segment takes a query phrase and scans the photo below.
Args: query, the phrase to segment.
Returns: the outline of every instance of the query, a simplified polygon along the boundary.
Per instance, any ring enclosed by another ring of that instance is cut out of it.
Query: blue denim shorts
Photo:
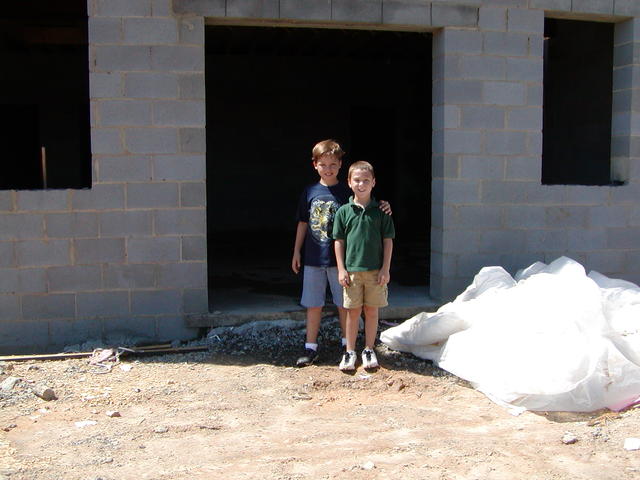
[[[338,271],[337,267],[328,267],[304,266],[303,279],[303,289],[301,305],[307,308],[317,307],[321,307],[325,305],[327,283],[329,284],[334,304],[339,307],[343,307],[343,289],[338,280]]]

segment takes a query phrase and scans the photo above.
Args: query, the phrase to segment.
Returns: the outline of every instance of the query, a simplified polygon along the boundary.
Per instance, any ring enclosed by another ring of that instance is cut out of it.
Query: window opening
[[[84,188],[91,187],[91,171],[87,13],[86,0],[70,0],[61,2],[46,0],[7,2],[0,13],[0,61],[3,66],[0,76],[0,141],[2,145],[3,172],[0,176],[0,189]]]
[[[546,18],[545,25],[544,68],[544,94],[542,184],[611,185],[611,138],[613,71],[613,48],[614,24],[605,23],[555,19]]]

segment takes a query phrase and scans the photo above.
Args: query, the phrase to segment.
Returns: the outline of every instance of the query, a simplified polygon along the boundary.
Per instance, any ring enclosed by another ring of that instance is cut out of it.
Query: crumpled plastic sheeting
[[[572,411],[589,412],[604,408],[619,410],[640,400],[640,288],[633,283],[609,278],[594,271],[587,276],[581,264],[563,256],[548,265],[538,262],[521,271],[513,278],[501,267],[486,267],[481,269],[467,289],[452,302],[442,306],[436,313],[421,313],[381,334],[381,340],[392,349],[407,352],[432,361],[442,368],[468,381],[495,402],[512,408],[514,412],[525,410],[542,411]]]

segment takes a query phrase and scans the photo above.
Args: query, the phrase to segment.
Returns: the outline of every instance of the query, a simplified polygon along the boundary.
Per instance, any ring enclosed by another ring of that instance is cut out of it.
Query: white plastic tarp
[[[467,289],[452,302],[442,306],[436,313],[421,313],[381,334],[381,340],[392,349],[413,353],[468,381],[494,401],[518,410],[551,411],[593,411],[606,407],[616,411],[640,400],[640,288],[633,283],[609,278],[594,271],[587,276],[582,265],[566,257],[561,257],[548,265],[538,262],[521,271],[513,278],[501,267],[486,267],[481,269]]]

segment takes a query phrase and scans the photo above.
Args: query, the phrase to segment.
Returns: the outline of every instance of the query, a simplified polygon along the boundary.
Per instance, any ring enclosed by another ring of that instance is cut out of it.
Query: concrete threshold
[[[274,294],[256,293],[243,288],[219,290],[212,292],[213,300],[212,311],[207,314],[190,315],[186,316],[186,324],[190,327],[214,327],[239,325],[253,321],[269,321],[285,319],[304,321],[306,317],[306,310],[298,304],[299,299],[289,296]],[[389,285],[389,306],[380,309],[380,319],[399,321],[405,320],[421,312],[434,312],[442,305],[428,296],[428,290],[427,286],[409,287],[397,285]],[[337,308],[332,305],[323,308],[323,317],[337,315]]]

